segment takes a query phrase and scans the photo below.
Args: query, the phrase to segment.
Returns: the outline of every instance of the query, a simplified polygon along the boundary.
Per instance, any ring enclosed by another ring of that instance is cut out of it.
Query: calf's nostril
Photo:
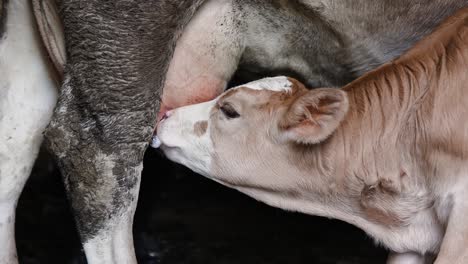
[[[170,111],[165,112],[162,117],[160,121],[162,121],[170,117],[171,116],[173,111],[172,110],[168,110]]]
[[[161,107],[157,115],[157,123],[158,123],[164,119],[165,119],[171,115],[172,109],[173,108],[169,107],[166,106],[162,103]]]
[[[173,112],[173,110],[170,110],[165,113],[165,117],[167,118],[171,116]]]

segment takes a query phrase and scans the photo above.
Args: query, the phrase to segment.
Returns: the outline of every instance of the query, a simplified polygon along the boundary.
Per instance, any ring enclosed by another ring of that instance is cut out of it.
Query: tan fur
[[[405,56],[370,73],[343,88],[349,99],[349,110],[344,122],[325,143],[308,147],[294,145],[289,148],[290,163],[285,164],[310,173],[316,179],[311,179],[304,173],[299,178],[288,182],[302,182],[301,186],[290,187],[329,195],[328,203],[333,204],[333,199],[355,199],[360,207],[352,209],[355,214],[363,214],[368,220],[387,227],[402,227],[410,225],[414,217],[433,206],[435,198],[445,195],[445,190],[437,187],[447,183],[446,175],[454,175],[456,171],[468,167],[460,168],[459,163],[467,158],[468,146],[468,86],[468,25],[468,11],[465,10],[444,23],[434,34],[420,43]],[[290,109],[296,101],[302,99],[307,91],[296,84],[301,92],[296,92],[288,98],[281,94],[283,105],[278,105],[274,98],[276,112],[285,112],[286,120],[278,120],[280,130],[302,121],[304,117]],[[256,110],[254,119],[259,123],[268,120],[281,118],[282,114],[271,117],[271,112],[261,112]],[[239,144],[231,152],[243,153],[247,145]],[[284,183],[279,182],[273,189],[285,192]],[[284,167],[284,175],[290,175],[291,167]],[[221,141],[221,137],[214,133],[214,142]],[[232,94],[223,98],[233,100],[238,99]],[[309,122],[318,119],[310,112]],[[258,142],[250,141],[248,146],[258,146]],[[245,99],[253,104],[258,97]],[[333,184],[333,193],[326,190]],[[317,106],[318,117],[323,115]],[[338,111],[331,109],[332,114]],[[228,149],[234,146],[223,146]]]

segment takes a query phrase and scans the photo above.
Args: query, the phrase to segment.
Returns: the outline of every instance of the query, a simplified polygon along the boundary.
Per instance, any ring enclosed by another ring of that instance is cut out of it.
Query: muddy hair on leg
[[[47,145],[57,159],[87,257],[89,262],[102,261],[134,262],[133,243],[131,239],[131,225],[137,199],[144,152],[151,137],[159,103],[160,91],[177,38],[194,13],[203,1],[110,1],[94,1],[79,2],[66,0],[61,2],[59,7],[64,26],[68,62],[65,69],[65,79],[53,118],[45,133]],[[116,252],[126,256],[112,256],[114,250],[105,248],[113,246],[130,248],[131,253]],[[98,246],[102,252],[93,252]]]

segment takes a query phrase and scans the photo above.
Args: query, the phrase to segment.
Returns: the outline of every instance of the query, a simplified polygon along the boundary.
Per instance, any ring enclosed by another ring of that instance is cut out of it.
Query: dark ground
[[[139,263],[152,264],[296,264],[308,263],[371,264],[385,263],[386,252],[381,248],[376,247],[371,239],[358,229],[342,222],[287,212],[266,206],[242,194],[210,181],[166,160],[153,150],[149,150],[146,155],[140,197],[135,220],[134,231],[135,244]],[[19,259],[21,264],[44,263],[85,263],[71,214],[69,210],[60,176],[57,170],[46,154],[42,154],[36,165],[19,202],[16,228]]]

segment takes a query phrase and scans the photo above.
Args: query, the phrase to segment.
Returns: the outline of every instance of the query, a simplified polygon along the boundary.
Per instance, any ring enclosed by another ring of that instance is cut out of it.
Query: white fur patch
[[[417,253],[409,252],[405,253],[392,253],[390,254],[388,259],[387,260],[387,264],[421,264],[428,263],[426,257]]]
[[[235,88],[244,87],[256,90],[267,90],[279,92],[286,91],[291,91],[291,89],[293,85],[286,76],[279,76],[277,77],[273,77],[265,78],[244,84],[237,87]]]
[[[157,135],[161,143],[161,147],[167,157],[173,161],[184,165],[194,171],[205,176],[209,175],[212,159],[212,153],[214,153],[214,147],[211,140],[209,124],[206,133],[200,136],[195,135],[194,130],[194,126],[197,122],[209,120],[211,111],[216,103],[216,99],[208,102],[186,106],[172,110],[172,113],[170,117],[159,123]]]
[[[124,263],[135,264],[137,263],[133,246],[132,226],[133,218],[133,212],[127,212],[118,219],[119,221],[108,223],[108,229],[104,229],[100,233],[90,240],[83,244],[84,249],[88,263]],[[134,211],[134,208],[130,209]]]
[[[0,201],[0,241],[1,245],[0,256],[0,262],[3,263],[14,264],[18,263],[16,252],[15,237],[14,238],[15,216],[15,202],[11,201]]]

